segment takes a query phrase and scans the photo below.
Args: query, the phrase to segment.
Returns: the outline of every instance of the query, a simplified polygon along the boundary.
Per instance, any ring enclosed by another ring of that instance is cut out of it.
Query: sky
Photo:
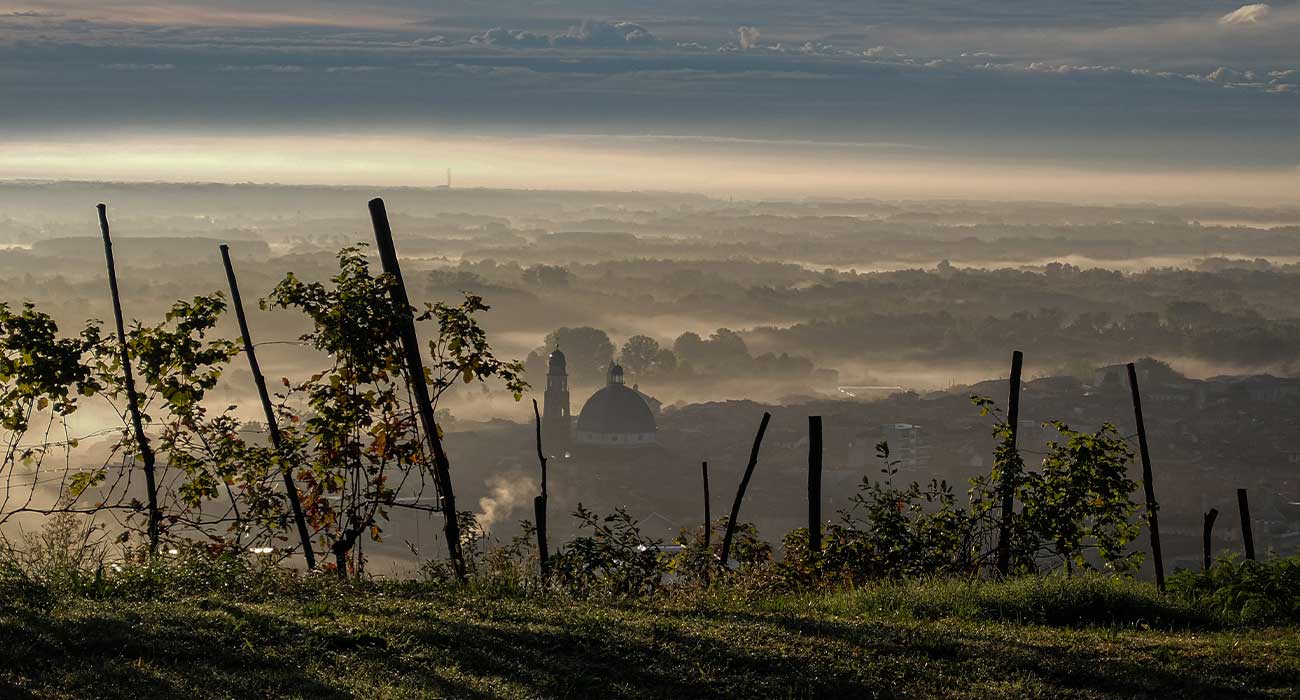
[[[450,167],[457,186],[688,190],[720,195],[971,197],[1105,201],[1218,201],[1264,205],[1300,204],[1300,2],[1246,4],[1208,0],[1103,1],[905,0],[886,2],[736,0],[259,0],[0,0],[0,179],[95,179],[401,185],[440,185]]]

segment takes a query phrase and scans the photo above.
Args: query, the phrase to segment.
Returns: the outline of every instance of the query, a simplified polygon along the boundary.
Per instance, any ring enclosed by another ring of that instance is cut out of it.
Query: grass
[[[859,590],[774,596],[727,590],[634,601],[578,601],[563,596],[509,595],[394,583],[347,589],[326,583],[233,587],[221,577],[214,587],[185,578],[174,586],[92,587],[73,594],[32,595],[9,586],[0,602],[0,697],[7,698],[956,698],[1300,698],[1300,628],[1234,627],[1202,609],[1158,595],[1146,584],[1095,578],[1034,578],[998,584],[943,581],[882,584]]]

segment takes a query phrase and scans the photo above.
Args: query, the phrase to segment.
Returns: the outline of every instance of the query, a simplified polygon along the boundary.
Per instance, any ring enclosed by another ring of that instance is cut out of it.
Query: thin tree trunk
[[[1203,538],[1204,557],[1203,564],[1203,570],[1208,571],[1212,566],[1212,531],[1219,512],[1216,508],[1212,508],[1204,515]]]
[[[1237,492],[1243,541],[1245,548],[1246,556],[1248,560],[1255,560],[1256,556],[1254,543],[1252,526],[1249,508],[1247,490],[1241,487]]]
[[[420,420],[427,437],[433,457],[436,484],[441,498],[440,508],[444,516],[444,533],[454,574],[458,580],[465,581],[466,569],[462,550],[459,524],[450,472],[449,460],[442,444],[426,382],[419,341],[415,330],[414,319],[401,272],[384,203],[381,198],[375,198],[368,203],[383,270],[394,278],[392,293],[394,303],[407,317],[400,330],[411,390],[415,400]]]
[[[1136,369],[1134,363],[1128,363],[1127,369],[1136,421],[1143,472],[1143,478],[1152,551],[1158,590],[1164,593],[1165,587],[1165,577],[1158,520],[1158,505],[1154,491],[1153,477]]]
[[[999,486],[1001,493],[1000,516],[997,550],[997,569],[1000,576],[1006,577],[1010,570],[1012,524],[1013,526],[1014,486],[1004,465],[1001,482]],[[1019,406],[1023,353],[1017,349],[1013,353],[1009,387],[1008,414],[1009,439],[1012,451],[1010,458],[1014,459],[1016,452],[1019,415]]]
[[[285,462],[282,471],[283,481],[294,518],[308,570],[315,570],[316,564],[311,537],[302,508],[298,490],[292,475],[292,468],[288,462],[288,455],[282,450],[282,438],[264,377],[261,371],[249,330],[238,284],[229,253],[229,246],[223,243],[220,248],[231,294],[231,299],[236,315],[246,355],[264,413],[272,446]]]
[[[97,207],[103,240],[121,362],[129,412],[139,452],[142,460],[148,494],[148,523],[149,555],[153,556],[158,548],[161,513],[158,505],[155,472],[155,456],[143,428],[138,395],[134,381],[132,366],[127,344],[109,225],[105,204],[100,203]]]
[[[709,485],[708,465],[708,461],[702,461],[702,468],[703,491],[704,501],[704,547],[707,553],[709,549],[711,541],[711,509]]]
[[[332,546],[332,550],[335,557],[336,569],[336,575],[341,580],[346,580],[348,568],[348,555],[350,547],[346,540],[340,539],[335,542]]]
[[[763,416],[754,441],[749,460],[733,504],[724,537],[720,559],[722,569],[727,569],[730,550],[744,495],[757,463],[759,452],[764,435],[772,415],[766,411]]]
[[[547,462],[542,445],[542,437],[541,418],[536,399],[532,400],[535,416],[537,457],[539,461],[541,476],[540,488],[542,493],[534,499],[540,573],[544,579],[549,573],[549,555],[547,539],[546,509],[548,496],[547,489]]]
[[[809,551],[813,553],[820,552],[822,540],[821,505],[822,453],[822,420],[820,416],[809,416],[809,462],[808,485],[808,541]]]

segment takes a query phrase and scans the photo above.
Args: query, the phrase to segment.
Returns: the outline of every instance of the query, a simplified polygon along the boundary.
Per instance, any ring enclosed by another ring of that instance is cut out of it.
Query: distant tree
[[[663,348],[655,355],[654,366],[655,371],[661,374],[667,374],[675,372],[678,368],[678,363],[676,354],[671,349]]]
[[[1216,322],[1221,321],[1221,315],[1206,303],[1197,301],[1176,301],[1166,305],[1165,316],[1169,324],[1174,328],[1181,331],[1190,330],[1200,326],[1210,326]]]
[[[755,370],[761,373],[785,376],[804,376],[810,374],[814,368],[812,361],[802,356],[792,356],[787,353],[776,354],[772,353],[766,353],[753,359]]]
[[[745,342],[737,332],[725,328],[720,328],[706,340],[692,332],[684,333],[675,340],[673,349],[679,361],[688,363],[698,370],[717,373],[731,373],[749,368],[752,362]]]
[[[548,358],[551,348],[541,347],[530,352],[527,356],[524,362],[525,376],[529,378],[534,387],[545,387],[545,382],[544,378],[548,373]]]
[[[1159,315],[1154,312],[1134,312],[1126,315],[1122,322],[1123,328],[1128,335],[1130,340],[1137,342],[1151,342],[1160,340],[1164,330],[1161,324]]]
[[[1099,336],[1108,329],[1111,324],[1111,317],[1108,312],[1100,311],[1098,312],[1085,312],[1078,314],[1068,325],[1065,331],[1078,337]]]
[[[1173,369],[1167,362],[1148,357],[1143,357],[1135,361],[1136,368],[1142,381],[1154,383],[1177,383],[1185,380],[1186,376]]]
[[[636,374],[643,374],[649,371],[654,367],[656,359],[661,350],[659,343],[652,338],[644,335],[635,335],[628,339],[623,346],[620,353],[620,362],[626,371]]]
[[[711,337],[709,343],[715,353],[721,358],[729,359],[735,357],[749,357],[747,345],[737,332],[725,328],[719,328]]]
[[[429,271],[428,280],[432,289],[440,291],[457,291],[468,292],[481,291],[488,285],[482,276],[474,272],[466,270],[446,268],[442,268]]]
[[[697,359],[703,355],[704,341],[699,335],[693,332],[687,332],[682,334],[674,341],[673,350],[679,360],[694,363]]]
[[[522,278],[525,284],[547,288],[566,288],[571,284],[573,276],[567,269],[561,266],[553,266],[540,264],[526,268],[522,273]]]
[[[615,347],[606,333],[602,330],[591,327],[562,327],[548,334],[544,342],[546,354],[559,347],[566,356],[568,374],[579,381],[596,382],[603,378],[608,366],[613,362]]]

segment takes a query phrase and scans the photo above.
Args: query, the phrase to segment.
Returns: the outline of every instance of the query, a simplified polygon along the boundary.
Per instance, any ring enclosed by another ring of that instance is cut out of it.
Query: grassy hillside
[[[370,585],[355,590],[324,584],[256,592],[228,585],[53,596],[8,590],[0,609],[0,698],[767,698],[1269,698],[1300,697],[1300,631],[1293,627],[1234,627],[1217,620],[1211,612],[1160,598],[1148,585],[1100,579],[1030,579],[1001,584],[927,583],[887,584],[859,591],[786,596],[681,593],[637,602],[578,601],[563,597],[489,594],[404,585]]]

